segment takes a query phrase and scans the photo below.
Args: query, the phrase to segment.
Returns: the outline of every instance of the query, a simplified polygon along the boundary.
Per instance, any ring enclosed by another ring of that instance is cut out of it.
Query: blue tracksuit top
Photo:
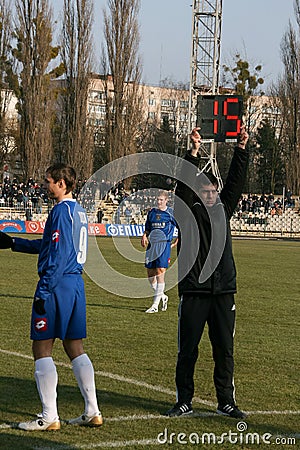
[[[38,272],[40,279],[35,295],[45,300],[48,298],[62,276],[66,274],[81,274],[83,270],[83,265],[86,259],[87,251],[88,223],[87,217],[84,209],[73,199],[64,199],[53,207],[46,222],[42,239],[31,240],[20,238],[14,238],[14,251],[29,253],[39,253],[38,264]]]

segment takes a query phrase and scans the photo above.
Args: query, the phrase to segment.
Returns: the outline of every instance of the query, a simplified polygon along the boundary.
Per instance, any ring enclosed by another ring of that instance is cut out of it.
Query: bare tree
[[[93,4],[92,0],[64,0],[62,36],[61,56],[65,69],[65,79],[63,80],[60,98],[59,127],[58,153],[57,158],[72,165],[82,179],[87,178],[92,174],[93,166],[93,140],[92,128],[88,122],[88,113],[87,109],[88,97],[88,92],[90,87],[93,55],[93,47],[91,34],[92,30],[93,10]]]
[[[262,69],[261,65],[252,66],[248,61],[243,59],[240,54],[235,54],[235,65],[231,67],[224,65],[223,67],[222,82],[225,87],[224,92],[228,88],[234,89],[235,93],[243,96],[244,118],[245,124],[250,136],[247,146],[252,148],[256,146],[254,135],[256,130],[263,118],[261,108],[257,108],[257,103],[261,103],[258,98],[264,95],[261,86],[265,82],[260,75]],[[232,155],[232,149],[220,143],[217,157],[220,171],[223,176],[227,173]],[[248,191],[252,190],[256,182],[256,173],[249,171],[245,185]],[[255,167],[255,155],[253,151],[250,154],[250,165]]]
[[[300,4],[299,0],[294,0],[294,6],[298,30],[294,29],[290,22],[288,28],[283,37],[281,45],[281,56],[284,67],[284,73],[282,77],[279,81],[275,92],[279,98],[281,103],[281,114],[284,124],[284,130],[286,138],[284,144],[285,149],[287,186],[297,195],[300,193],[300,120],[299,116],[300,98],[300,45],[299,41],[300,23]]]
[[[263,66],[258,65],[253,68],[251,67],[248,61],[242,59],[238,53],[235,57],[236,59],[234,68],[224,65],[223,68],[223,81],[224,85],[231,87],[235,90],[236,94],[243,96],[245,116],[246,125],[251,134],[253,131],[253,123],[257,125],[257,121],[261,121],[263,117],[257,117],[252,111],[257,109],[254,108],[257,96],[261,96],[265,94],[260,88],[264,81],[260,74]]]
[[[106,79],[107,104],[105,138],[106,162],[110,162],[114,159],[137,152],[141,133],[142,133],[143,101],[140,87],[141,81],[142,64],[138,54],[139,38],[138,14],[140,6],[140,0],[108,0],[108,11],[104,11],[104,30],[106,49],[103,48],[102,63],[103,69]]]
[[[187,127],[188,109],[188,85],[181,82],[174,82],[169,78],[165,78],[160,82],[161,94],[161,122],[158,126],[156,138],[156,146],[161,147],[160,151],[164,152],[171,153],[177,156],[182,156],[186,150],[187,135],[188,131]],[[168,134],[167,138],[168,144],[162,136],[166,133]],[[165,149],[169,147],[169,151]],[[159,139],[161,135],[162,140]]]
[[[53,153],[51,135],[51,130],[53,115],[53,96],[50,84],[51,80],[50,66],[52,61],[58,55],[58,49],[52,46],[52,35],[53,31],[52,12],[48,0],[15,0],[16,16],[15,36],[17,43],[12,53],[18,64],[18,68],[15,74],[19,82],[13,87],[18,100],[18,109],[20,116],[20,151],[23,163],[24,174],[27,178],[32,177],[39,180],[43,177],[46,166],[50,163]]]
[[[17,122],[14,118],[13,109],[14,109],[13,98],[13,93],[9,86],[9,79],[12,80],[11,73],[11,65],[9,58],[11,48],[12,38],[11,4],[12,2],[5,0],[0,0],[0,166],[2,171],[3,164],[9,162],[13,161],[16,148],[16,140]]]
[[[258,129],[256,135],[257,148],[256,149],[256,165],[255,170],[257,173],[257,192],[261,191],[263,193],[269,192],[276,193],[280,193],[282,192],[284,176],[284,159],[282,153],[282,149],[280,145],[280,134],[278,134],[278,129],[272,123],[267,120],[265,120]]]

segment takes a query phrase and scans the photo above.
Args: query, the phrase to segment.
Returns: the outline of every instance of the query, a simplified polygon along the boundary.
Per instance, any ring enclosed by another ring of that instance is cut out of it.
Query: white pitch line
[[[0,352],[6,354],[10,355],[11,356],[15,356],[20,357],[24,359],[34,360],[32,356],[22,354],[18,352],[14,352],[1,349],[0,348]]]
[[[108,442],[104,442],[96,444],[80,445],[76,445],[76,448],[80,449],[84,449],[89,448],[87,449],[100,448],[102,447],[107,448],[122,448],[134,446],[159,445],[161,445],[157,439],[144,439],[140,440],[118,441]]]
[[[95,375],[100,376],[122,382],[145,388],[149,390],[155,391],[169,395],[173,396],[175,398],[176,393],[173,390],[156,385],[151,385],[151,384],[134,379],[125,377],[120,375],[107,372],[103,371],[95,371]],[[21,353],[8,351],[1,349],[0,348],[0,352],[10,355],[33,360],[33,358],[27,355],[22,355]],[[211,402],[195,397],[194,401],[205,405],[215,407],[215,403]],[[65,367],[71,369],[71,365],[66,363],[54,361],[57,366]]]
[[[154,420],[152,419],[160,420],[164,419],[166,420],[170,420],[174,419],[177,420],[181,418],[179,417],[174,417],[172,418],[167,416],[159,415],[148,414],[144,415],[140,415],[120,416],[108,418],[104,418],[105,423],[106,422],[118,422],[127,421],[148,420]],[[184,418],[197,417],[208,417],[215,416],[218,414],[215,412],[203,412],[201,413],[195,413],[190,416]]]
[[[157,419],[163,417],[161,415],[147,414],[142,415],[138,415],[134,414],[136,415],[123,416],[119,416],[107,418],[104,418],[104,421],[107,422],[115,422],[128,421],[147,420]]]
[[[122,448],[136,446],[162,445],[160,444],[157,439],[150,438],[148,439],[135,440],[123,441],[113,441],[103,442],[95,444],[90,444],[84,445],[86,444],[78,445],[76,444],[71,446],[55,447],[34,447],[33,450],[56,450],[61,447],[63,450],[74,449],[74,448],[79,449],[88,449],[88,450],[96,448]]]
[[[291,410],[285,410],[279,411],[275,410],[263,411],[257,410],[259,411],[246,411],[244,412],[248,415],[253,415],[257,414],[262,415],[298,415],[300,414],[300,410],[293,411]]]
[[[54,446],[41,447],[37,446],[33,447],[33,450],[56,450],[60,449],[65,450],[84,449],[88,449],[88,450],[96,448],[122,448],[136,446],[162,445],[155,439],[144,439],[140,440],[118,441],[105,442],[96,444],[78,445],[67,446],[67,445],[52,447]]]
[[[156,385],[152,385],[148,383],[137,380],[130,378],[125,377],[120,375],[102,371],[95,371],[95,375],[96,375],[130,384],[169,395],[175,396],[175,392],[170,389],[166,388]],[[291,410],[285,410],[281,411],[274,410],[270,411],[244,411],[249,415],[259,414],[262,415],[300,415],[300,410],[293,411]],[[109,421],[136,420],[140,417],[142,421],[143,419],[147,420],[150,418],[161,418],[164,416],[146,415],[137,416],[132,416],[122,417],[116,418],[108,418],[104,420]],[[25,359],[33,360],[32,356],[22,354],[18,352],[14,352],[0,349],[0,353],[6,354],[12,356],[16,356]],[[198,397],[194,397],[193,402],[203,404],[208,406],[215,407],[215,403],[208,401],[202,399]],[[64,367],[71,369],[71,365],[66,363],[54,361],[57,366]],[[216,414],[214,412],[210,413],[203,413],[206,416],[211,414],[212,416]],[[200,416],[202,416],[201,412]]]
[[[4,423],[2,424],[0,424],[0,428],[1,430],[5,429],[9,429],[13,428],[12,425]]]
[[[173,418],[161,415],[147,414],[135,415],[124,416],[106,417],[104,419],[105,422],[126,422],[142,420],[148,421],[151,420],[182,420],[182,417],[173,417]],[[300,415],[300,411],[293,411],[289,410],[281,411],[273,411],[245,411],[247,416],[256,415]],[[207,417],[219,417],[216,412],[210,411],[212,412],[203,412],[195,413],[185,418],[190,419],[200,417],[204,418]],[[0,425],[0,430],[7,429],[15,428],[15,425],[13,425],[4,423]]]
[[[144,415],[140,415],[120,416],[108,418],[104,418],[105,422],[117,422],[128,421],[145,420],[160,419],[170,420],[174,419],[176,420],[181,419],[184,417],[170,417],[162,415],[157,415],[148,414]],[[247,416],[256,415],[300,415],[300,410],[298,411],[285,410],[279,411],[275,411],[269,410],[271,411],[244,411]],[[185,416],[184,418],[206,417],[219,417],[221,416],[214,411],[210,411],[212,412],[206,411],[208,412],[198,412],[200,413],[195,412],[189,416]]]

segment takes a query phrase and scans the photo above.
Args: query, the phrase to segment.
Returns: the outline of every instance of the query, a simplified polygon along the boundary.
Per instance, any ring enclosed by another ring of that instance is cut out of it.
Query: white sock
[[[149,284],[151,284],[151,288],[155,291],[157,287],[157,281],[156,280],[153,282]]]
[[[45,357],[39,359],[35,361],[35,371],[34,376],[36,381],[37,387],[38,392],[42,403],[43,411],[43,418],[48,422],[53,422],[58,420],[57,401],[57,387],[58,377],[55,364],[54,363],[52,357]]]
[[[156,288],[154,297],[153,301],[153,305],[156,306],[158,306],[161,298],[162,297],[164,293],[165,283],[157,283],[157,287]]]
[[[72,360],[72,369],[75,376],[82,395],[84,399],[85,405],[85,414],[89,416],[94,416],[99,414],[98,402],[97,402],[95,382],[94,375],[94,371],[92,363],[87,354],[83,354]]]

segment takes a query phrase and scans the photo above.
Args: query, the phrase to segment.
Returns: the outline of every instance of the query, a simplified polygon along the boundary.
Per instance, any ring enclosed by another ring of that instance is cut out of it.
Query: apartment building
[[[175,86],[154,86],[141,84],[139,88],[139,93],[143,99],[144,107],[143,106],[144,115],[143,120],[161,127],[166,120],[173,132],[187,135],[189,118],[188,114],[189,98],[189,89]],[[249,99],[245,113],[246,124],[251,132],[255,132],[260,125],[262,121],[268,119],[269,123],[276,128],[279,127],[280,111],[278,105],[278,100],[266,95],[252,97]],[[110,77],[105,79],[100,76],[95,76],[91,81],[91,87],[88,100],[88,109],[89,115],[95,126],[104,126],[105,122],[106,106],[106,92],[113,97],[113,83]],[[221,89],[223,94],[230,93],[230,89]]]
[[[142,119],[146,122],[154,124],[159,127],[167,120],[171,130],[182,133],[187,133],[188,129],[188,111],[189,93],[188,89],[184,89],[175,87],[168,87],[152,86],[141,84],[139,87],[139,94],[142,98],[144,115]],[[107,95],[114,96],[114,89],[111,77],[104,78],[100,76],[92,78],[88,99],[88,112],[93,124],[97,127],[101,127],[105,125]],[[130,82],[128,87],[130,90]]]
[[[181,137],[187,136],[189,125],[189,92],[188,87],[178,86],[174,84],[170,86],[154,86],[142,84],[138,87],[138,91],[143,103],[143,117],[141,117],[141,122],[161,128],[166,124],[174,134],[174,138],[179,141]],[[112,77],[108,76],[106,77],[95,74],[90,81],[90,85],[87,108],[90,123],[95,127],[96,132],[104,128],[106,119],[106,109],[108,97],[114,97],[114,87]],[[248,128],[251,132],[255,132],[263,119],[268,119],[272,126],[279,129],[280,117],[280,112],[276,100],[271,97],[265,96],[258,96],[249,98],[246,116],[246,123]],[[5,101],[6,109],[6,116],[9,122],[18,121],[18,114],[16,108],[17,99],[10,90],[2,94],[2,102]],[[5,151],[8,158],[4,158],[5,163],[9,161],[9,154],[15,146],[14,139],[8,135],[5,141],[7,148],[2,150],[2,155]],[[127,88],[132,88],[128,83]]]

